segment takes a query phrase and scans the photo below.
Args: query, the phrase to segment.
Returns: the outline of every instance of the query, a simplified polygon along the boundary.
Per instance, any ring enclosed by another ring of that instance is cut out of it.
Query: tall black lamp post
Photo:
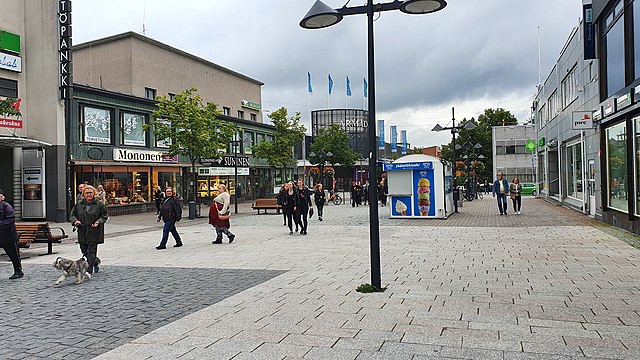
[[[462,129],[473,129],[477,126],[471,122],[468,122],[463,125],[455,126],[455,111],[452,106],[452,127],[443,127],[438,124],[431,130],[437,132],[447,130],[451,130],[452,138],[453,163],[452,165],[453,175],[452,186],[454,193],[454,209],[455,213],[458,213],[458,197],[457,180],[456,157],[456,143],[455,145],[456,134]]]
[[[469,199],[475,198],[477,193],[477,189],[475,185],[475,175],[471,176],[471,172],[473,164],[473,161],[480,160],[486,158],[481,154],[476,156],[476,150],[482,149],[482,145],[479,142],[473,145],[467,141],[462,145],[455,145],[455,150],[462,150],[465,154],[462,158],[468,171],[467,172],[470,176],[466,177],[469,184]]]
[[[369,97],[368,112],[369,174],[374,178],[376,174],[377,156],[375,102],[374,40],[374,12],[398,10],[408,14],[425,14],[435,12],[444,8],[448,4],[443,0],[409,0],[401,1],[397,0],[386,3],[373,4],[373,0],[368,0],[366,5],[350,7],[344,6],[338,9],[333,9],[321,1],[317,0],[302,20],[300,26],[307,29],[320,29],[334,25],[341,21],[344,16],[366,14],[368,18],[368,63]],[[378,210],[377,206],[370,206],[370,240],[371,262],[371,283],[374,287],[381,288]],[[370,204],[377,204],[377,187],[371,186],[369,193]]]

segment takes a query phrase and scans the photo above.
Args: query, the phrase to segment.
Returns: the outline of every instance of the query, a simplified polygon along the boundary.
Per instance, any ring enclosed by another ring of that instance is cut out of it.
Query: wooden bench
[[[266,199],[256,199],[254,203],[252,205],[252,209],[258,210],[258,214],[260,214],[260,210],[264,210],[265,215],[266,214],[268,209],[272,209],[277,210],[278,215],[280,212],[281,206],[277,204],[277,199],[273,198],[270,198]]]
[[[69,237],[62,228],[52,228],[59,230],[62,234],[54,235],[51,231],[52,229],[48,223],[17,223],[16,228],[19,235],[19,239],[18,243],[20,247],[28,248],[31,243],[47,243],[48,245],[47,253],[41,255],[48,255],[53,254],[52,247],[54,243],[61,243],[63,239],[65,239]]]

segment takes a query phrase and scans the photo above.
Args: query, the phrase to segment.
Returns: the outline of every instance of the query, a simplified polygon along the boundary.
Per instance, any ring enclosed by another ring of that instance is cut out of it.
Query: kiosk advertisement
[[[422,216],[435,216],[435,200],[434,196],[436,195],[433,188],[434,181],[433,170],[413,170],[413,184],[414,194],[413,192],[415,215]]]

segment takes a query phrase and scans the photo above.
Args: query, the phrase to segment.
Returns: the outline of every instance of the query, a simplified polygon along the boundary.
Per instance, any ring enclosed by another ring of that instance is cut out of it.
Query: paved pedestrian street
[[[307,235],[289,235],[280,215],[256,215],[246,206],[230,221],[237,240],[231,244],[211,245],[215,232],[202,221],[182,221],[179,230],[186,246],[155,251],[162,231],[154,223],[154,214],[132,216],[138,229],[127,234],[126,217],[114,217],[107,225],[112,234],[98,250],[103,262],[100,273],[84,284],[52,285],[58,275],[50,264],[55,256],[32,256],[24,261],[25,279],[9,282],[10,266],[3,257],[0,267],[0,286],[2,290],[0,358],[57,358],[138,359],[481,359],[523,360],[540,359],[640,359],[640,282],[638,250],[627,244],[637,237],[601,224],[572,211],[532,198],[523,199],[522,215],[498,216],[494,198],[468,202],[449,220],[388,220],[388,207],[380,207],[382,280],[387,292],[361,295],[355,287],[370,280],[368,206],[326,205],[324,222],[312,217]],[[81,255],[75,243],[54,246],[59,255],[76,258]],[[42,252],[37,249],[28,249],[25,254]]]

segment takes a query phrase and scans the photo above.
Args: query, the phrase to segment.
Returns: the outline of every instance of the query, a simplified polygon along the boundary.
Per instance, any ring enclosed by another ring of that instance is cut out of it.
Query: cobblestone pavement
[[[0,359],[86,359],[103,353],[129,342],[154,330],[280,274],[280,271],[216,269],[127,267],[123,266],[107,267],[90,281],[75,286],[69,278],[63,285],[53,286],[59,274],[52,266],[36,265],[29,267],[30,276],[25,281],[11,282],[7,279],[0,280],[3,295],[0,301],[0,334]]]
[[[355,291],[356,286],[370,281],[368,207],[326,206],[324,222],[312,217],[308,235],[289,235],[280,215],[241,215],[232,217],[232,231],[238,236],[233,244],[211,245],[214,233],[209,225],[200,223],[179,228],[185,247],[156,251],[161,229],[110,238],[99,249],[105,276],[111,267],[156,268],[161,272],[177,269],[234,269],[286,271],[280,275],[162,326],[97,357],[101,359],[360,359],[502,359],[640,359],[640,275],[639,251],[619,240],[615,232],[575,212],[530,197],[523,200],[523,215],[497,216],[493,198],[467,203],[449,220],[388,220],[388,208],[380,208],[381,264],[384,293],[362,294]],[[32,257],[24,261],[27,275],[20,284],[1,282],[2,288],[41,280],[40,264],[49,264],[53,257]],[[64,244],[56,248],[63,256],[79,257],[78,245]],[[135,291],[137,287],[156,286],[143,281],[120,289]],[[1,263],[0,280],[9,274],[9,266]],[[101,273],[90,284],[102,282]],[[37,336],[26,337],[37,345]],[[81,289],[85,284],[65,289]]]

